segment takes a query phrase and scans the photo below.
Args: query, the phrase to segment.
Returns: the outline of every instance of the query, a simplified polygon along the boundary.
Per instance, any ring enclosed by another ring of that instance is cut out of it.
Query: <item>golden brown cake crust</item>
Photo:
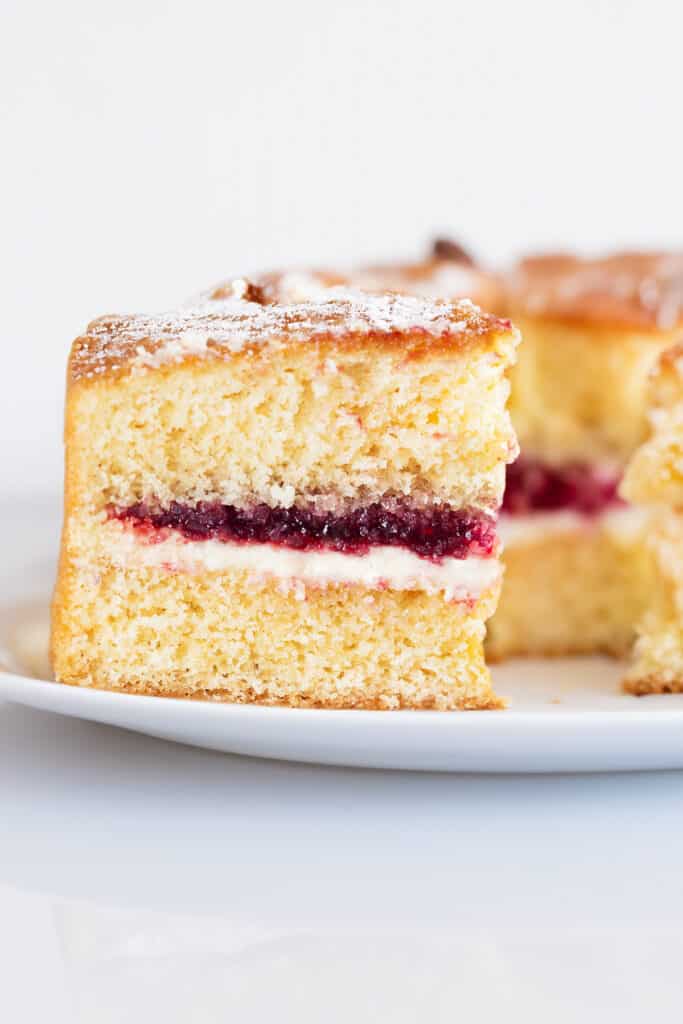
[[[251,294],[260,297],[256,300],[268,303],[289,303],[322,299],[324,293],[332,289],[356,289],[369,293],[380,294],[393,292],[425,299],[454,301],[468,298],[485,310],[500,314],[504,311],[503,291],[500,276],[477,265],[459,246],[455,246],[458,256],[446,254],[446,247],[455,245],[441,239],[427,259],[405,263],[388,263],[363,266],[344,271],[325,269],[305,269],[297,271],[277,271],[260,274],[250,279]],[[203,298],[210,301],[232,298],[235,292],[236,279],[228,279],[212,289]]]
[[[265,347],[285,349],[304,344],[347,350],[366,347],[403,349],[407,360],[437,353],[459,351],[478,346],[495,346],[498,336],[515,333],[509,321],[488,315],[466,300],[452,303],[391,294],[375,295],[346,292],[324,296],[321,301],[282,305],[250,301],[240,295],[259,294],[242,278],[229,299],[158,315],[106,316],[93,321],[72,346],[69,368],[69,382],[117,377],[138,369],[142,370],[201,360],[220,360]]]
[[[655,675],[638,678],[628,678],[623,681],[623,691],[635,696],[643,696],[659,694],[670,694],[683,692],[683,679],[667,679]]]
[[[506,285],[512,317],[518,312],[552,321],[597,325],[649,332],[667,331],[683,325],[683,253],[644,252],[621,252],[598,258],[583,258],[567,253],[535,255],[522,260],[507,277]]]
[[[181,678],[175,679],[167,677],[168,689],[162,690],[154,688],[142,681],[117,684],[116,692],[145,696],[219,703],[242,704],[303,709],[386,711],[415,710],[453,710],[462,711],[485,710],[504,710],[507,706],[507,701],[491,692],[489,696],[466,698],[453,708],[443,708],[436,696],[430,695],[417,702],[401,703],[397,698],[393,688],[375,688],[373,696],[368,696],[368,686],[347,691],[337,698],[327,697],[323,701],[310,696],[293,694],[285,698],[259,692],[246,686],[238,689],[197,690],[191,693],[185,692]],[[78,686],[87,685],[77,682],[64,680],[65,685]],[[98,687],[87,684],[90,689],[111,689],[111,687]]]

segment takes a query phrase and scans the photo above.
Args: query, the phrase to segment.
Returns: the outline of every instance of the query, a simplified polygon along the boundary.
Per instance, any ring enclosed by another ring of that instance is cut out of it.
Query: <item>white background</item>
[[[679,0],[638,3],[600,0],[488,2],[202,2],[24,3],[0,0],[0,374],[0,499],[58,491],[62,394],[67,345],[91,317],[105,312],[164,307],[233,272],[269,266],[417,255],[433,231],[452,231],[492,261],[539,245],[681,244],[681,12]],[[470,777],[348,772],[223,757],[7,705],[0,712],[0,969],[3,1009],[13,1024],[41,1021],[344,1021],[601,1021],[679,1021],[683,838],[681,773],[570,777]],[[32,560],[56,531],[50,512]]]
[[[681,5],[673,0],[632,3],[618,0],[416,2],[247,2],[88,2],[36,3],[0,0],[0,250],[2,374],[0,477],[4,494],[55,490],[59,487],[62,391],[67,345],[91,317],[107,312],[163,308],[230,273],[271,266],[417,255],[433,231],[451,230],[493,261],[538,245],[678,244],[681,240],[679,196],[681,177]]]

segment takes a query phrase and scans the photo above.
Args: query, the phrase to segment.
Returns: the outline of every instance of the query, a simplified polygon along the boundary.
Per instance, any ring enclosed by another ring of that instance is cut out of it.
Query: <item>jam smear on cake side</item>
[[[623,506],[625,502],[618,496],[619,474],[585,463],[574,463],[559,467],[550,466],[539,461],[522,457],[507,468],[506,483],[502,512],[511,515],[524,515],[536,512],[573,511],[589,516],[597,515],[611,507]]]
[[[216,540],[226,542],[266,543],[302,550],[334,551],[351,554],[366,554],[371,547],[383,545],[405,547],[421,557],[437,561],[447,556],[462,559],[469,556],[488,557],[496,552],[496,518],[482,511],[457,509],[445,504],[419,508],[394,499],[389,507],[378,502],[338,515],[309,508],[293,506],[288,508],[257,504],[244,508],[213,502],[201,502],[195,505],[174,502],[164,509],[157,508],[151,503],[138,503],[128,508],[110,508],[110,516],[132,526],[148,537],[155,531],[175,530],[188,541]]]

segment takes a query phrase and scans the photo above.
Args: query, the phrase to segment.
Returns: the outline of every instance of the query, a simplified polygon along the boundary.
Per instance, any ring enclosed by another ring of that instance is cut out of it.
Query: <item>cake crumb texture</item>
[[[212,501],[241,505],[256,502],[285,506],[333,495],[341,502],[381,500],[387,494],[448,502],[457,507],[496,508],[500,504],[506,463],[516,456],[516,443],[505,404],[509,389],[505,369],[514,358],[517,338],[509,331],[495,348],[484,346],[457,353],[407,361],[401,351],[371,346],[355,350],[296,348],[238,356],[216,363],[194,363],[73,386],[68,395],[66,431],[67,459],[67,511],[76,506],[96,511],[108,505],[125,506],[152,499],[164,507],[176,499],[185,502]]]
[[[493,608],[498,593],[492,591],[474,605],[446,602],[440,597],[412,591],[367,592],[353,585],[303,589],[298,599],[271,582],[250,580],[241,573],[191,575],[72,562],[63,566],[53,611],[53,663],[57,678],[64,683],[167,696],[306,707],[386,709],[412,708],[445,710],[501,707],[501,702],[493,693],[482,650],[484,620]]]
[[[683,345],[679,344],[662,354],[651,377],[649,388],[649,436],[635,453],[628,466],[621,488],[623,496],[634,503],[669,506],[683,510]]]
[[[502,557],[505,570],[504,583],[498,608],[488,625],[487,656],[491,662],[513,656],[562,656],[599,653],[620,657],[628,653],[633,643],[636,625],[650,599],[653,571],[644,529],[622,534],[596,521],[586,527],[507,546]]]
[[[519,361],[511,373],[510,412],[523,454],[554,465],[570,462],[609,463],[622,466],[647,434],[646,400],[649,375],[660,353],[672,344],[677,334],[670,332],[644,332],[602,325],[564,323],[512,309],[511,314],[524,339]]]
[[[658,513],[651,532],[649,543],[654,563],[656,583],[637,627],[637,638],[624,680],[624,687],[627,692],[639,695],[652,693],[683,692],[683,517],[677,513],[662,510]]]

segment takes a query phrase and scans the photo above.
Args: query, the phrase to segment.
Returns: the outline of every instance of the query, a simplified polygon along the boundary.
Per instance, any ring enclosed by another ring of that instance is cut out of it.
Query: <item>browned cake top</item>
[[[464,349],[475,344],[483,344],[510,330],[510,323],[484,313],[469,301],[445,302],[395,294],[369,294],[345,288],[325,289],[319,299],[281,304],[267,297],[267,282],[252,283],[239,278],[223,288],[221,299],[156,315],[105,316],[91,323],[86,332],[73,343],[70,364],[70,380],[93,379],[201,359],[219,359],[264,347],[283,348],[304,343],[321,342],[342,347],[369,344],[403,347],[410,356],[440,348],[445,351]]]
[[[622,252],[599,258],[583,258],[563,253],[533,256],[521,261],[509,277],[507,281],[513,316],[518,312],[561,320],[600,324],[628,329],[671,330],[683,323],[683,253],[645,252]]]
[[[367,266],[347,271],[307,270],[266,273],[252,279],[255,286],[260,289],[264,301],[272,303],[319,301],[330,288],[344,287],[376,293],[396,292],[428,299],[442,299],[453,300],[468,298],[485,308],[500,309],[499,285],[495,276],[465,261],[445,258],[430,258],[421,262]],[[209,300],[219,300],[231,296],[232,279],[218,285],[204,297]]]

